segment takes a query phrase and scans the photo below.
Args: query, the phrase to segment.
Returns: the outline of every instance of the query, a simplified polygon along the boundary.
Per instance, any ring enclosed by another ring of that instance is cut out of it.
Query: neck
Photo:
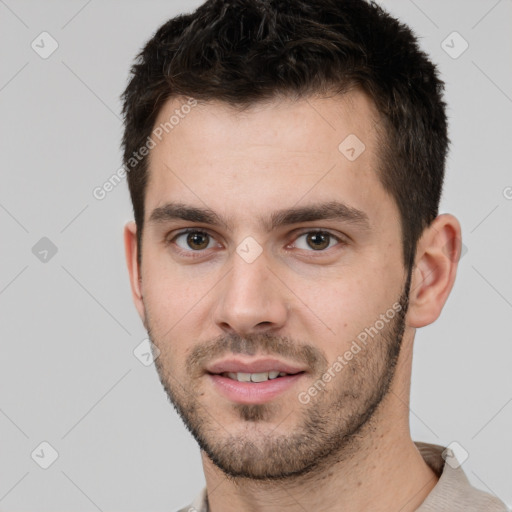
[[[208,492],[209,512],[275,512],[279,511],[300,512],[307,510],[320,510],[327,512],[342,510],[384,512],[392,511],[411,512],[416,510],[437,483],[438,478],[424,461],[410,437],[407,418],[401,429],[397,422],[399,417],[391,417],[386,423],[379,421],[377,410],[374,419],[358,435],[357,439],[347,449],[350,453],[337,454],[337,460],[329,461],[307,475],[275,481],[257,481],[245,478],[230,478],[214,465],[205,453],[201,452]],[[380,405],[385,406],[385,402],[394,402],[391,408],[401,417],[408,417],[408,405],[391,391]],[[397,411],[397,402],[402,405]]]

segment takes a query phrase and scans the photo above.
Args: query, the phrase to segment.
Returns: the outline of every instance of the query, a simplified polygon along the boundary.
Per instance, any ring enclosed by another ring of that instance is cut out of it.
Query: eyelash
[[[294,241],[304,235],[313,234],[327,235],[332,238],[338,243],[334,245],[347,245],[347,240],[335,235],[329,231],[318,229],[311,229],[309,230],[298,233]],[[176,233],[171,239],[167,238],[165,241],[166,245],[175,244],[175,240],[181,236],[190,234],[191,233],[197,233],[204,234],[214,240],[216,239],[206,230],[194,228],[188,228]],[[193,258],[203,257],[206,250],[208,249],[196,250],[191,249],[187,250],[178,247],[178,249],[173,249],[181,256]],[[315,252],[319,256],[324,255],[331,247],[325,249],[316,251],[312,250],[306,250],[307,252],[312,253],[311,256],[315,257]]]

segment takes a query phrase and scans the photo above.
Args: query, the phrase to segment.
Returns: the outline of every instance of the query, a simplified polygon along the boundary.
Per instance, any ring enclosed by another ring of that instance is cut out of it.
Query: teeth
[[[284,376],[288,375],[286,372],[272,371],[269,372],[251,373],[243,373],[241,372],[237,373],[229,372],[222,374],[222,375],[241,382],[262,382]]]
[[[250,374],[250,380],[253,382],[260,382],[267,381],[269,378],[269,373],[267,372],[264,372],[260,373],[256,373]]]

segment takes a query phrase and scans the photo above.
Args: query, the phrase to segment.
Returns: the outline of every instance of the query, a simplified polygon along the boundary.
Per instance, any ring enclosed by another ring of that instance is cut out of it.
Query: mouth
[[[277,370],[272,370],[267,372],[248,373],[240,372],[235,373],[233,372],[224,372],[218,375],[240,382],[247,382],[258,383],[298,374],[303,372],[299,372],[291,374]]]
[[[283,374],[291,375],[306,371],[306,368],[281,360],[269,357],[249,360],[245,360],[240,357],[231,357],[216,362],[209,365],[206,369],[207,373],[214,374],[225,374],[232,378],[236,375],[255,375],[258,380],[258,375],[262,378],[267,374],[264,380],[268,377],[271,379],[279,378]],[[257,379],[252,382],[259,382]]]
[[[232,402],[243,404],[258,404],[270,401],[290,390],[307,373],[305,369],[286,362],[267,358],[249,361],[238,359],[229,359],[217,362],[209,366],[206,371],[215,391]]]

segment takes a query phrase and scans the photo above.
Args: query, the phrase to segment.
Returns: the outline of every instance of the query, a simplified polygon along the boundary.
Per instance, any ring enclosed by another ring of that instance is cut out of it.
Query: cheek
[[[153,320],[163,325],[173,324],[183,317],[205,294],[209,288],[209,280],[193,271],[194,266],[187,266],[183,268],[174,263],[164,250],[160,251],[155,251],[144,254],[143,267],[143,294],[147,308],[151,309]]]
[[[399,286],[389,273],[385,274],[382,269],[370,269],[366,267],[363,272],[344,272],[342,276],[332,277],[328,280],[318,280],[313,284],[296,281],[293,289],[302,302],[299,306],[302,315],[306,315],[311,319],[307,322],[311,327],[311,335],[317,342],[330,360],[334,359],[348,348],[353,340],[367,328],[375,325],[381,315],[392,309],[400,294]]]
[[[207,327],[208,316],[207,295],[218,280],[211,271],[205,275],[197,271],[197,267],[191,266],[180,268],[176,265],[169,262],[169,258],[158,256],[152,258],[148,256],[144,262],[143,277],[143,294],[148,326],[151,330],[152,339],[159,349],[167,364],[172,361],[184,361],[191,348],[198,340],[204,338],[202,334]]]

